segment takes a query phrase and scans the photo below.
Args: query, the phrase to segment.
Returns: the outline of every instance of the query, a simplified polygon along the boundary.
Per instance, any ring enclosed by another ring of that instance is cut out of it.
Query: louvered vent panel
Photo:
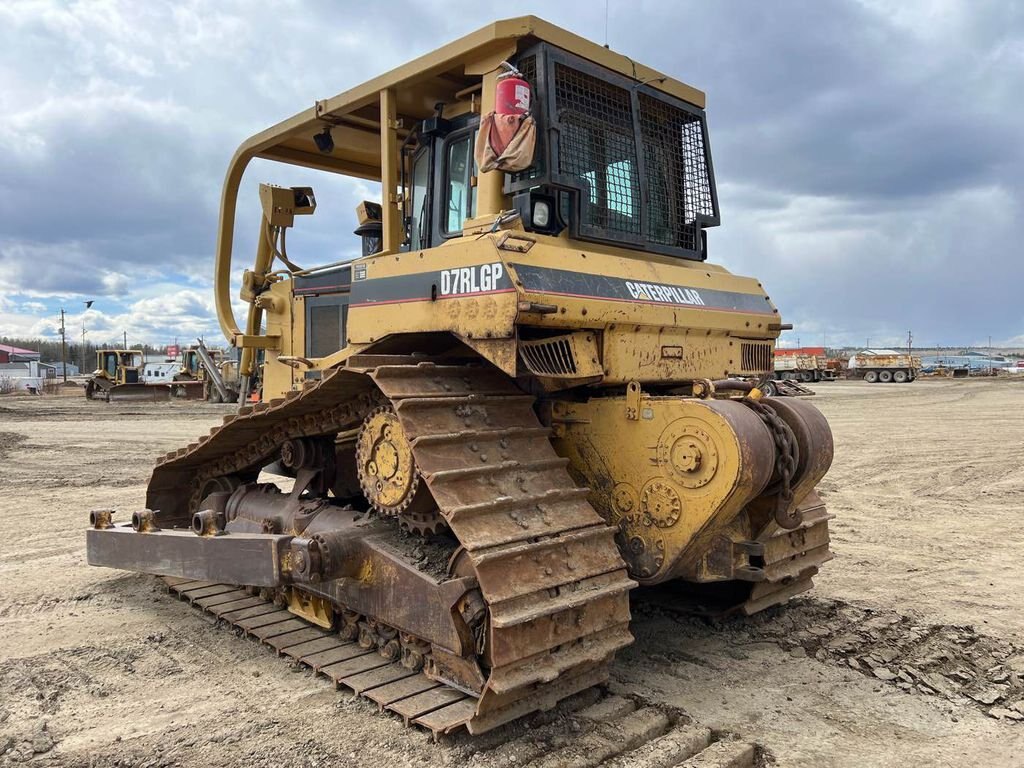
[[[521,351],[523,359],[529,369],[533,374],[541,376],[574,376],[577,372],[577,367],[573,352],[573,348],[568,337],[559,337],[553,339],[522,342]]]
[[[772,368],[772,346],[767,343],[757,343],[743,342],[741,345],[741,372],[759,373],[766,372]]]

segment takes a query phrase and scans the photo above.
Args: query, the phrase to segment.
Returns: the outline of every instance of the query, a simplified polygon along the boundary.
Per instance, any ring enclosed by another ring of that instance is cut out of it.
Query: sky
[[[1024,345],[1024,3],[977,0],[655,1],[608,0],[607,24],[603,2],[396,1],[376,6],[341,2],[157,2],[3,0],[0,14],[0,336],[55,337],[60,309],[66,309],[69,339],[108,343],[126,332],[130,343],[186,343],[198,335],[221,340],[213,309],[212,274],[219,196],[227,164],[238,144],[255,132],[498,18],[532,13],[705,90],[722,225],[709,233],[710,261],[761,280],[793,331],[783,334],[783,344],[902,346],[911,330],[917,346]],[[355,205],[380,195],[376,185],[258,161],[249,165],[240,196],[234,267],[239,275],[254,257],[258,182],[315,186],[319,209],[289,233],[289,254],[303,266],[357,256]]]

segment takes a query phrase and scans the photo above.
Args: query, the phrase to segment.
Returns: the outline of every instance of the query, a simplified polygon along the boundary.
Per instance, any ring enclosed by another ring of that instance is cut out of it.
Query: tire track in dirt
[[[801,598],[759,616],[711,620],[681,614],[663,594],[639,595],[635,612],[640,615],[660,612],[673,618],[690,632],[712,632],[725,638],[732,646],[771,642],[790,652],[804,653],[820,662],[847,668],[908,694],[945,699],[957,706],[979,709],[990,717],[1010,723],[1024,723],[1024,647],[977,631],[971,625],[927,624],[890,610],[879,610],[821,598]]]

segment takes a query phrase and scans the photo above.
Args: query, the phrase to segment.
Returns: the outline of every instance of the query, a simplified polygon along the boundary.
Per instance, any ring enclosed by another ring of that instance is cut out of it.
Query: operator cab
[[[417,250],[436,247],[448,240],[462,235],[463,222],[476,216],[474,188],[476,180],[476,169],[473,155],[474,141],[480,120],[478,115],[470,114],[448,120],[443,117],[443,105],[438,105],[436,115],[419,123],[411,141],[407,141],[403,149],[402,168],[409,167],[408,178],[403,179],[405,207],[406,242],[403,250]]]
[[[101,359],[101,363],[98,367],[107,373],[112,378],[116,377],[118,361],[118,356],[116,352],[110,351],[108,352],[100,352]]]
[[[521,171],[506,174],[504,188],[527,231],[556,236],[566,231],[569,238],[696,260],[707,259],[705,228],[718,225],[720,218],[704,110],[652,87],[605,69],[550,44],[540,43],[525,50],[509,65],[512,73],[529,87],[532,97],[530,112],[538,127],[532,163]],[[437,104],[435,115],[419,122],[401,150],[404,250],[430,249],[462,234],[463,222],[476,217],[477,158],[473,157],[481,117],[473,112],[446,119],[444,104]],[[455,111],[465,110],[466,104],[455,104]]]

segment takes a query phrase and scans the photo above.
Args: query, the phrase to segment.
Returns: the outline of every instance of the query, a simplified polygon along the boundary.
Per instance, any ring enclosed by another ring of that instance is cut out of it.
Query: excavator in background
[[[629,591],[658,589],[700,611],[752,614],[801,594],[830,555],[827,511],[815,488],[833,461],[832,433],[820,411],[800,399],[767,397],[757,384],[771,375],[774,345],[785,326],[761,283],[712,264],[707,234],[720,218],[702,91],[532,16],[497,22],[285,120],[243,142],[229,165],[222,197],[215,269],[216,306],[224,335],[240,352],[241,399],[260,388],[261,397],[191,444],[158,459],[145,505],[119,524],[110,509],[93,511],[86,541],[90,564],[156,574],[189,600],[319,672],[433,732],[487,731],[607,680],[615,652],[631,643]],[[261,185],[256,259],[241,281],[248,314],[243,327],[234,318],[230,288],[236,204],[243,172],[253,158],[381,183],[381,202],[360,205],[360,258],[301,269],[286,252],[286,231],[317,208],[313,188]]]
[[[160,401],[169,399],[170,389],[164,384],[146,384],[143,379],[144,356],[142,350],[100,349],[96,352],[97,363],[96,368],[85,385],[85,397],[94,400],[101,399],[106,401],[145,400]]]

